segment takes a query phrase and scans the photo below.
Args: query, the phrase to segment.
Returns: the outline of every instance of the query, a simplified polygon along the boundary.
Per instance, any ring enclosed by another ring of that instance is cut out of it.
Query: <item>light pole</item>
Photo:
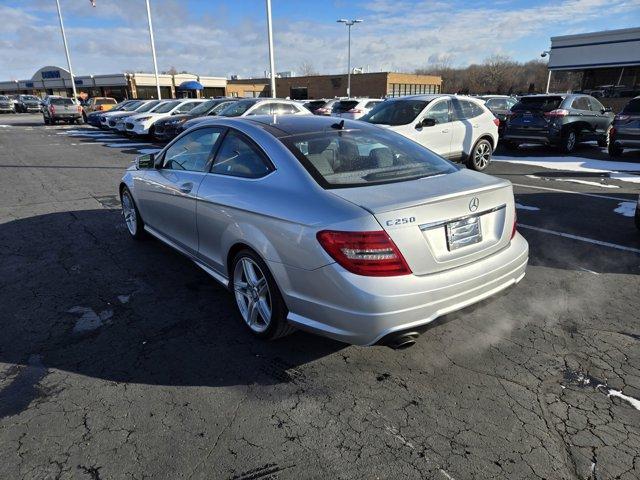
[[[548,77],[547,82],[546,89],[545,93],[549,93],[550,84],[551,76],[551,71],[548,66]],[[542,52],[540,56],[543,58],[544,58],[551,53],[549,50],[546,50]]]
[[[77,101],[77,95],[74,76],[71,63],[65,32],[64,28],[59,0],[56,0],[57,9],[58,13],[60,26],[62,35],[65,52],[69,71],[71,80],[73,95],[74,102]]]
[[[271,4],[271,0],[266,0],[267,20],[268,39],[269,49],[270,73],[271,98],[276,98],[276,92],[275,69],[274,53],[273,42],[272,23]]]
[[[350,20],[346,19],[338,19],[337,22],[339,23],[343,23],[347,26],[348,30],[348,78],[347,93],[347,97],[351,97],[351,66],[350,62],[351,40],[351,28],[354,24],[364,22],[360,19],[354,19]]]
[[[156,55],[155,47],[153,30],[151,16],[149,0],[146,0],[146,6],[147,12],[150,41],[153,59],[154,68],[156,83],[157,90],[157,94],[159,101],[161,98],[161,93],[159,81],[157,62]]]

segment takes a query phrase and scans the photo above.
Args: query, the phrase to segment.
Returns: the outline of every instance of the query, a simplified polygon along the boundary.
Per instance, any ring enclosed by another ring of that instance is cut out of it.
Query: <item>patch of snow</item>
[[[535,211],[539,211],[540,209],[540,208],[532,206],[523,205],[518,203],[515,203],[515,208],[521,210]]]
[[[117,143],[106,143],[105,146],[110,148],[137,147],[151,146],[147,143],[138,143],[128,142],[130,143],[124,142],[121,142]]]
[[[12,125],[8,125],[0,124],[0,128],[10,128],[11,126]]]
[[[640,410],[640,400],[634,398],[629,396],[625,395],[620,391],[612,389],[608,389],[607,397],[617,397],[629,403],[634,409]]]
[[[541,167],[554,170],[597,173],[608,173],[610,178],[627,182],[640,183],[640,163],[598,160],[579,157],[519,157],[493,156],[492,161],[499,162],[513,163]],[[638,175],[631,173],[636,171]]]
[[[80,318],[76,322],[73,329],[73,333],[83,333],[92,331],[102,326],[103,322],[109,319],[114,313],[110,310],[105,310],[97,314],[93,309],[80,306],[76,306],[67,311],[70,313],[80,314]]]
[[[597,182],[582,180],[576,179],[562,178],[555,178],[554,181],[574,183],[600,187],[605,188],[616,189],[621,187],[615,185],[610,185]]]
[[[626,217],[635,217],[636,202],[620,202],[618,207],[613,211]]]

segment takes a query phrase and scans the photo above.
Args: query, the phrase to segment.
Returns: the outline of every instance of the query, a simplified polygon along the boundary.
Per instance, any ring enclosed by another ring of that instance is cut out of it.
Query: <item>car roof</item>
[[[199,127],[212,124],[216,124],[228,126],[239,126],[244,125],[258,127],[269,132],[277,138],[306,133],[320,132],[332,127],[332,125],[339,124],[344,120],[344,129],[372,130],[380,128],[370,123],[354,120],[342,119],[334,117],[310,115],[255,115],[257,116],[239,117],[213,117],[209,119],[203,120],[196,125]]]

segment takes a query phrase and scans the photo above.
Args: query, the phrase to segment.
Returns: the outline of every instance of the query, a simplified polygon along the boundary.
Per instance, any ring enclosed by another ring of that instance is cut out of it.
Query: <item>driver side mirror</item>
[[[418,129],[424,127],[431,127],[436,125],[436,123],[435,119],[431,118],[424,118],[424,119],[416,124],[416,129]]]
[[[151,169],[155,168],[156,159],[155,154],[151,153],[152,154],[146,154],[138,156],[135,161],[136,163],[136,168],[139,170],[147,169]]]
[[[612,112],[612,108],[607,106],[605,107],[601,110],[601,113],[608,113]]]

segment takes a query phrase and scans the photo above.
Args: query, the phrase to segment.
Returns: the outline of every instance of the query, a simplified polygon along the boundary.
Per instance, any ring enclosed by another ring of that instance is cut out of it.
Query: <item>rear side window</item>
[[[580,110],[584,110],[588,111],[591,110],[588,99],[587,97],[579,97],[574,99],[571,105],[571,108]]]
[[[631,114],[636,115],[640,114],[640,98],[636,98],[632,100],[624,107],[622,113],[627,114]]]
[[[466,100],[458,99],[454,98],[452,101],[454,108],[455,115],[457,119],[468,119],[476,117],[481,115],[485,112],[481,107],[473,102]]]
[[[335,113],[345,113],[354,108],[358,105],[359,101],[339,101],[334,104],[332,112]]]
[[[242,134],[234,130],[229,130],[222,143],[216,156],[211,173],[246,178],[259,178],[264,176],[273,171],[273,167],[256,145]]]
[[[559,108],[563,100],[563,98],[559,96],[537,96],[533,97],[524,97],[512,107],[512,111],[517,112],[527,111],[538,112],[548,112]]]

